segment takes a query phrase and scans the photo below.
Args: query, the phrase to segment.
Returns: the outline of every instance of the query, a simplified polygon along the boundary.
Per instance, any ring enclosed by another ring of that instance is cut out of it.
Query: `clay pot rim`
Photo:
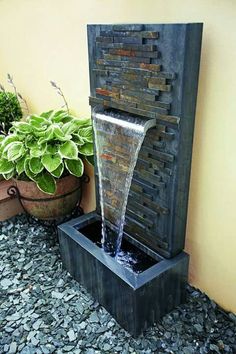
[[[70,174],[70,175],[57,179],[55,177],[56,185],[56,190],[54,194],[49,194],[42,191],[38,188],[35,182],[31,180],[29,181],[21,180],[16,178],[12,178],[13,182],[14,182],[15,186],[19,187],[19,191],[22,196],[22,197],[26,197],[35,196],[45,198],[56,197],[60,195],[68,193],[67,192],[67,190],[70,191],[72,186],[71,185],[71,184],[76,185],[81,188],[81,177],[77,177]],[[29,194],[26,190],[23,190],[27,188],[29,192],[30,190]],[[63,191],[59,190],[63,187]],[[70,180],[72,180],[72,183],[69,183]],[[28,188],[26,187],[29,186]],[[72,190],[74,189],[73,187]]]
[[[60,181],[64,181],[65,179],[74,178],[79,179],[83,176],[79,177],[78,177],[71,175],[67,175],[69,176],[59,177],[61,178],[52,177],[55,179],[56,183],[60,183]],[[25,183],[29,183],[36,184],[35,182],[31,180],[27,181],[26,181],[23,179],[18,178],[14,177],[10,178],[15,182]]]

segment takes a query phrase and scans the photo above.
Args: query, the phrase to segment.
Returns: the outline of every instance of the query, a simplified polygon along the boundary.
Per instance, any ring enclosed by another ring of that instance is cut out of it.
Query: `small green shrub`
[[[22,110],[17,97],[14,93],[9,92],[5,91],[1,91],[0,94],[0,131],[7,133],[9,130],[13,121],[17,121],[21,119],[23,115]]]
[[[40,115],[29,115],[24,122],[14,122],[9,134],[6,136],[0,136],[0,172],[6,180],[14,177],[18,179],[29,180],[34,181],[40,190],[49,194],[54,194],[56,190],[56,180],[61,177],[71,174],[78,177],[82,176],[84,171],[84,164],[82,158],[91,163],[93,152],[93,136],[91,123],[91,119],[80,119],[71,115],[66,110],[44,112]]]

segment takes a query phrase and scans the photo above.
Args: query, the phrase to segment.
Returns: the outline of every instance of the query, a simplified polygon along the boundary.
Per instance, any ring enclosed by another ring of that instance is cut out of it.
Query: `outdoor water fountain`
[[[97,210],[59,226],[59,236],[62,258],[66,268],[115,318],[122,326],[135,336],[159,319],[163,315],[185,300],[185,288],[188,270],[188,255],[183,252],[185,233],[195,109],[201,44],[202,24],[149,25],[89,25],[88,30],[92,116],[96,148]]]
[[[126,207],[134,169],[137,161],[139,151],[143,142],[146,131],[152,127],[156,126],[156,119],[145,120],[126,114],[117,113],[111,112],[93,112],[93,118],[95,142],[97,153],[97,162],[99,182],[99,190],[102,221],[102,239],[103,249],[112,256],[116,256],[119,252],[122,240],[123,229],[125,221]]]

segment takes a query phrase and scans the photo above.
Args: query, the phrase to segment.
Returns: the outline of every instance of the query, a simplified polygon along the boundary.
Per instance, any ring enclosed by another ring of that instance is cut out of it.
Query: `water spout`
[[[147,130],[157,125],[155,119],[143,119],[137,116],[110,110],[105,110],[97,106],[92,113],[94,129],[99,185],[100,202],[102,219],[102,243],[104,251],[113,256],[117,255],[121,246],[127,202],[132,179],[135,166],[138,158],[138,154],[144,139]]]

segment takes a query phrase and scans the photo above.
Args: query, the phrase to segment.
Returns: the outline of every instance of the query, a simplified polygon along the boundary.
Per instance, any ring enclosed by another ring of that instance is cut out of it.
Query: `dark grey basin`
[[[99,226],[100,217],[95,211],[59,226],[59,239],[62,259],[65,267],[73,277],[91,293],[107,310],[116,319],[118,323],[134,336],[136,336],[178,305],[185,301],[185,285],[187,281],[188,260],[189,258],[186,253],[182,252],[172,259],[166,259],[142,244],[127,234],[124,235],[125,248],[130,250],[139,251],[141,259],[138,270],[127,268],[126,264],[121,264],[114,258],[105,253],[101,247],[96,244],[98,231],[95,229]]]

